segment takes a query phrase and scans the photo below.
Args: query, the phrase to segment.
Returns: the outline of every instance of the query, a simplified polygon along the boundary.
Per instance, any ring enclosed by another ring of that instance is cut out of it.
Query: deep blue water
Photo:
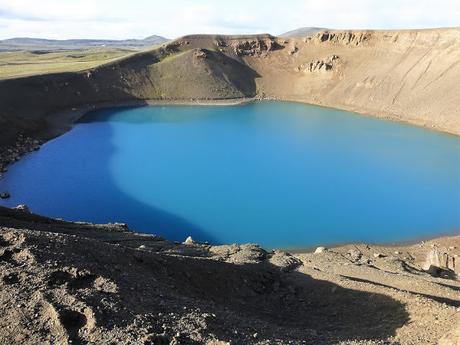
[[[73,220],[100,222],[127,222],[133,229],[162,235],[169,239],[183,241],[189,234],[195,239],[214,243],[255,242],[268,247],[296,248],[353,241],[392,242],[460,231],[460,138],[411,126],[320,107],[285,102],[261,102],[231,107],[203,106],[162,106],[108,109],[90,114],[70,132],[44,145],[40,151],[31,154],[12,166],[0,184],[0,191],[7,190],[13,196],[0,204],[12,206],[25,202],[36,213]]]

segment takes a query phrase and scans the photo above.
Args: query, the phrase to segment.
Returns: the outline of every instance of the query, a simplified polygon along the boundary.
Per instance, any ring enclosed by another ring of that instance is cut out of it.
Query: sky
[[[196,33],[220,33],[224,34],[263,33],[267,32],[276,35],[296,28],[309,26],[342,29],[390,29],[444,27],[460,26],[460,0],[265,0],[163,0],[159,1],[151,0],[0,0],[0,39],[15,37],[35,37],[59,39],[78,38],[102,38],[111,39],[142,38],[155,34],[170,38]]]

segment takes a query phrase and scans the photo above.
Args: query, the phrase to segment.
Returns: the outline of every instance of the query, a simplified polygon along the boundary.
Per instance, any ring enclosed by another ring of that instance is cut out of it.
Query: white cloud
[[[235,0],[229,1],[196,0],[192,1],[182,0],[157,1],[143,0],[0,0],[0,38],[19,36],[61,38],[126,38],[133,37],[140,38],[153,34],[174,37],[191,33],[237,33],[268,32],[276,34],[302,26],[315,26],[335,28],[409,28],[455,26],[460,26],[460,2],[456,0],[346,0],[331,0],[327,1],[309,0],[292,0],[288,1],[270,0]]]
[[[322,3],[318,6],[318,2],[309,0],[304,3],[304,10],[305,20],[316,25],[335,28],[371,28],[382,29],[435,27],[460,26],[460,2],[456,0],[389,0],[385,1],[375,0],[362,0],[330,1]]]

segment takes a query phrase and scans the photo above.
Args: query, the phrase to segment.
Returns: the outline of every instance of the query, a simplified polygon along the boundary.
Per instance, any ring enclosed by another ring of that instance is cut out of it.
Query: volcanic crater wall
[[[434,29],[430,30],[385,31],[324,31],[308,37],[284,39],[266,35],[232,36],[210,35],[185,36],[156,49],[135,54],[92,69],[76,72],[36,75],[28,77],[0,80],[0,118],[1,132],[0,145],[7,145],[13,142],[18,133],[47,138],[60,132],[49,128],[72,123],[76,118],[71,112],[107,104],[114,105],[132,101],[157,100],[208,100],[250,97],[265,97],[314,103],[409,122],[460,135],[460,87],[458,81],[460,74],[460,29]]]

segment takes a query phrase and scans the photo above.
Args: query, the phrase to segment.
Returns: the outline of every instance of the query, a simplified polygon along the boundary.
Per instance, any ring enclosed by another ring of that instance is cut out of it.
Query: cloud
[[[46,20],[46,19],[38,17],[25,13],[16,12],[16,11],[8,9],[1,9],[0,7],[0,19],[7,19],[5,20],[12,19],[16,19],[28,21],[41,21]]]
[[[38,2],[34,0],[14,0],[14,2],[9,0],[0,0],[0,17],[5,19],[16,20],[41,21],[98,21],[103,23],[106,21],[113,21],[121,18],[119,17],[114,17],[110,11],[107,11],[107,5],[103,6],[98,5],[97,2],[88,0],[63,0],[59,1],[53,0],[42,0]]]
[[[304,2],[303,12],[305,21],[310,23],[314,26],[323,26],[335,28],[366,28],[383,29],[437,27],[460,26],[460,2],[457,0],[393,0],[382,1],[378,0],[361,0],[331,1],[325,2],[320,5],[315,1],[308,0]]]
[[[153,34],[158,34],[171,38],[192,33],[242,33],[265,32],[276,34],[300,27],[313,26],[336,28],[408,28],[460,26],[460,2],[456,0],[385,0],[331,0],[322,2],[315,0],[292,0],[282,2],[278,0],[239,0],[225,1],[203,0],[171,0],[162,2],[147,0],[39,0],[0,0],[0,38],[19,36],[58,38],[140,38]]]

